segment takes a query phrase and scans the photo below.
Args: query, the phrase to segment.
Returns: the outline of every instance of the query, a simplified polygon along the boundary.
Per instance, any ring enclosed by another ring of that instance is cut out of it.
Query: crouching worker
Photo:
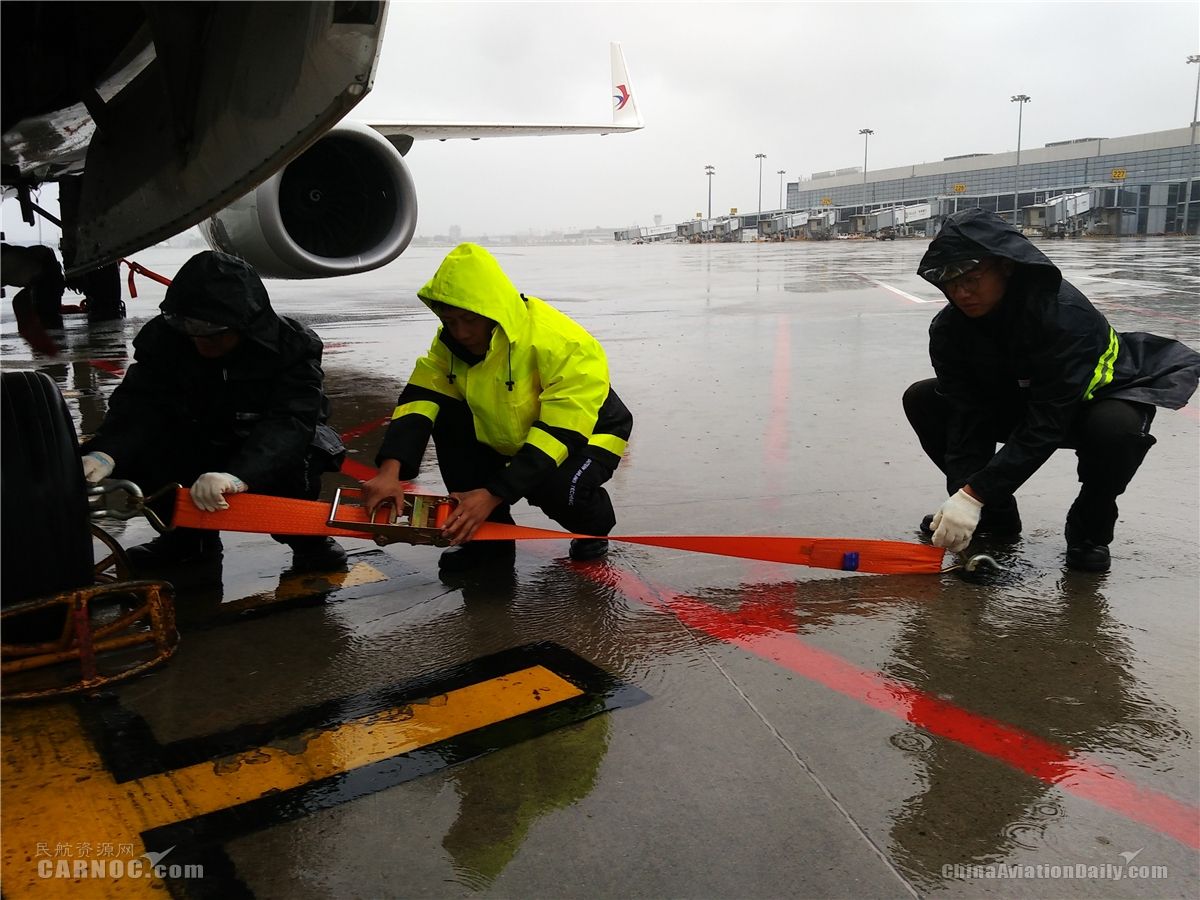
[[[147,495],[174,481],[187,486],[197,507],[209,512],[229,508],[224,495],[245,491],[301,499],[317,499],[322,471],[338,471],[345,452],[339,437],[326,423],[331,406],[323,391],[322,342],[310,328],[274,312],[262,281],[246,262],[208,250],[189,258],[166,291],[159,315],[146,323],[134,340],[134,361],[110,398],[108,413],[94,436],[82,446],[84,475],[93,484],[111,475],[137,483]],[[222,554],[219,532],[179,528],[127,551],[133,567],[144,569],[212,560]],[[292,548],[294,571],[328,570],[345,565],[345,552],[333,539],[318,536],[273,536]]]
[[[1065,518],[1066,562],[1070,569],[1108,571],[1118,502],[1155,440],[1149,431],[1157,406],[1175,409],[1184,406],[1195,391],[1200,370],[1200,354],[1177,341],[1145,333],[1116,333],[1089,301],[1023,234],[993,213],[972,208],[949,217],[920,262],[918,274],[940,288],[950,302],[931,322],[929,351],[936,378],[912,384],[903,396],[904,409],[925,451],[945,475],[949,499],[921,524],[937,545],[956,551],[964,549],[975,534],[1013,537],[1022,530],[1014,492],[1060,448],[1075,449],[1080,490]]]
[[[515,549],[513,541],[470,541],[483,521],[513,523],[510,506],[523,496],[570,532],[599,537],[571,540],[570,558],[580,561],[599,559],[608,551],[606,536],[616,524],[613,506],[604,486],[619,464],[632,428],[632,416],[611,388],[604,349],[585,329],[543,301],[519,292],[485,248],[464,243],[453,250],[418,295],[442,321],[428,354],[419,359],[401,395],[376,460],[381,472],[364,484],[364,500],[371,509],[388,500],[400,508],[404,496],[400,480],[416,477],[431,433],[445,487],[458,501],[443,531],[453,546],[440,556],[442,571],[461,571],[485,563],[512,564]]]

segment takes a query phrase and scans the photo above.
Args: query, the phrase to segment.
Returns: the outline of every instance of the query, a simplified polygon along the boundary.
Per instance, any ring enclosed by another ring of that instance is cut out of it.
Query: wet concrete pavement
[[[27,735],[79,715],[109,768],[218,764],[232,753],[249,769],[257,747],[307,747],[364,712],[436,706],[459,686],[509,669],[510,653],[595,682],[558,717],[530,713],[426,751],[412,750],[277,794],[217,796],[205,812],[164,818],[144,844],[205,865],[205,878],[170,882],[180,894],[273,897],[490,896],[555,897],[1193,896],[1197,893],[1200,585],[1200,419],[1195,398],[1186,410],[1158,412],[1155,446],[1122,502],[1110,574],[1084,575],[1063,568],[1062,520],[1075,492],[1074,455],[1060,452],[1018,492],[1026,532],[1015,545],[981,544],[1006,570],[984,585],[946,576],[864,576],[619,544],[601,566],[568,563],[565,541],[522,544],[514,572],[439,579],[436,548],[349,541],[351,571],[327,578],[289,576],[287,551],[264,536],[227,534],[221,567],[177,576],[181,647],[165,666],[83,704],[5,708],[5,894],[63,895],[63,881],[31,876],[40,848],[107,840],[67,818],[20,816]],[[636,417],[628,456],[610,484],[622,534],[783,534],[917,540],[916,524],[942,500],[942,477],[924,457],[899,408],[905,386],[930,375],[925,332],[942,299],[913,273],[926,241],[498,249],[497,257],[520,289],[549,300],[597,335],[608,350],[613,383]],[[385,271],[328,282],[269,283],[276,308],[309,324],[325,339],[327,383],[339,431],[384,419],[436,323],[414,296],[448,248],[413,248]],[[1193,240],[1045,242],[1044,249],[1121,331],[1148,330],[1200,346],[1200,274]],[[95,428],[138,325],[152,315],[162,290],[143,280],[126,324],[92,329],[70,316],[63,360],[31,359],[4,309],[1,365],[46,370],[60,385],[83,433]],[[354,464],[370,466],[382,432],[366,428],[350,440]],[[169,277],[189,253],[156,249],[138,260]],[[144,521],[110,528],[126,547],[153,536]],[[513,510],[520,524],[557,527],[523,503]],[[326,491],[354,481],[327,476]]]

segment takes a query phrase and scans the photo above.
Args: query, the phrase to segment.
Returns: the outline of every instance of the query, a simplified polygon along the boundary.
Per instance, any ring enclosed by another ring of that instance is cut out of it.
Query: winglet
[[[644,127],[644,123],[637,106],[636,97],[633,91],[630,77],[620,44],[614,42],[610,44],[611,58],[613,106],[613,125],[638,128]]]

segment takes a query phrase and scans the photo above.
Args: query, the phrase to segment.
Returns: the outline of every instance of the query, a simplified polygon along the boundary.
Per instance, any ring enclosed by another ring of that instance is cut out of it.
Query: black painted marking
[[[247,724],[226,732],[160,744],[143,718],[122,706],[116,693],[110,692],[91,700],[80,700],[80,715],[103,762],[119,784],[249,750],[315,729],[328,730],[350,721],[537,665],[542,665],[590,695],[605,695],[627,690],[629,686],[558,645],[546,641],[514,648],[397,686],[390,686],[326,701],[268,722]],[[634,705],[624,701],[617,706]]]
[[[119,782],[150,776],[254,748],[313,729],[329,729],[366,716],[539,665],[581,689],[584,694],[389,759],[219,811],[146,831],[141,836],[147,850],[160,852],[172,847],[171,865],[203,864],[206,877],[196,880],[166,879],[173,897],[224,898],[253,896],[224,851],[224,842],[392,787],[615,709],[637,705],[649,695],[553,643],[541,642],[504,651],[401,686],[360,693],[319,704],[270,722],[250,724],[219,734],[159,745],[147,722],[122,706],[114,693],[78,703],[81,717],[103,761]]]

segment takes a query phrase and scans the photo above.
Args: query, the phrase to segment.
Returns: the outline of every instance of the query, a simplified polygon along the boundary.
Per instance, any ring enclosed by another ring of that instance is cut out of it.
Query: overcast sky
[[[1200,50],[1200,4],[1195,2],[877,3],[437,3],[392,2],[374,89],[350,116],[364,121],[409,120],[590,123],[611,121],[609,41],[622,43],[646,129],[632,134],[416,143],[408,155],[419,198],[419,235],[443,233],[456,224],[468,235],[652,224],[656,213],[672,224],[707,210],[706,165],[714,165],[712,212],[757,210],[761,151],[763,208],[779,207],[780,168],[788,181],[817,171],[863,165],[863,127],[870,127],[869,169],[938,160],[963,153],[1011,151],[1017,144],[1018,107],[1009,97],[1026,92],[1033,100],[1024,106],[1022,148],[1079,137],[1111,137],[1188,126],[1200,68],[1185,61]],[[6,202],[5,228],[18,218]]]

